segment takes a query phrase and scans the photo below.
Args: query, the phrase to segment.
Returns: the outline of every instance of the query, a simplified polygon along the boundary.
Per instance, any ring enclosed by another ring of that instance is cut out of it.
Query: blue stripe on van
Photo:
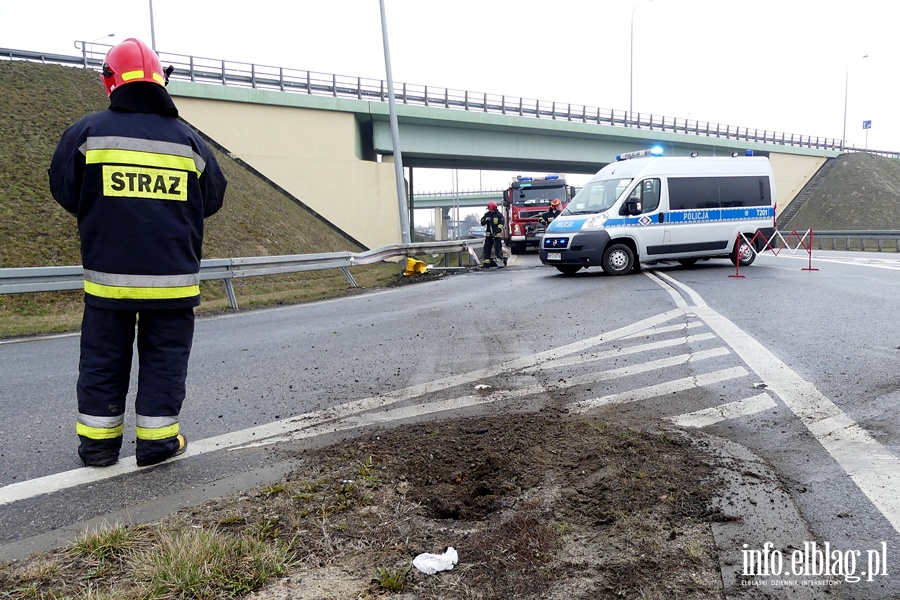
[[[645,226],[662,225],[658,218],[658,214],[654,214],[652,215],[645,215],[611,218],[604,222],[605,227],[638,226],[647,227]]]
[[[761,206],[759,207],[746,207],[719,209],[705,209],[672,211],[667,213],[665,218],[666,222],[675,224],[684,223],[695,223],[740,220],[752,220],[774,218],[774,206]]]
[[[664,223],[659,223],[658,214],[621,217],[608,218],[604,223],[604,227],[639,226],[651,226],[671,223],[680,224],[742,220],[750,220],[773,219],[775,210],[773,206],[760,206],[758,207],[746,207],[719,209],[704,209],[672,211],[664,213]],[[547,232],[564,232],[580,230],[587,218],[556,218],[548,227]]]
[[[546,231],[576,231],[581,229],[582,225],[586,222],[587,218],[557,218],[551,222]]]

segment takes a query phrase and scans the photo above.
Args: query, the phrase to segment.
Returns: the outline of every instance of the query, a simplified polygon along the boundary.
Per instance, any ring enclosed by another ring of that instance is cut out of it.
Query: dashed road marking
[[[755,396],[705,409],[672,417],[667,419],[679,426],[697,428],[708,426],[722,421],[751,415],[776,408],[777,404],[768,393],[762,393]]]
[[[734,367],[700,375],[682,378],[611,395],[577,402],[570,405],[573,412],[580,413],[596,408],[612,404],[619,404],[650,399],[665,395],[741,377],[749,374],[747,370],[742,367]]]

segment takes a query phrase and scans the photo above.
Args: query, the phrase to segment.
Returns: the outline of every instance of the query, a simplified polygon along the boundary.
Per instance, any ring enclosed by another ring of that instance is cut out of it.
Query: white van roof
[[[705,176],[740,175],[759,175],[772,176],[772,169],[767,157],[759,156],[713,157],[658,157],[648,156],[619,161],[609,164],[600,170],[590,181],[618,178],[638,178],[656,175],[663,176]]]

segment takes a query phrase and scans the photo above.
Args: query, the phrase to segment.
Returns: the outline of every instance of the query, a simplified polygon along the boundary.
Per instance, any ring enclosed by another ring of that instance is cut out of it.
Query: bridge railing
[[[602,125],[633,128],[768,144],[829,150],[861,151],[900,159],[900,152],[844,147],[839,139],[773,131],[690,119],[685,119],[573,104],[398,82],[395,86],[395,99],[402,104],[424,106]],[[160,52],[162,64],[174,66],[171,78],[194,82],[290,92],[381,102],[387,101],[388,92],[385,80],[364,78]],[[78,57],[0,48],[0,58],[78,65],[99,71],[109,46],[79,41],[82,55]]]

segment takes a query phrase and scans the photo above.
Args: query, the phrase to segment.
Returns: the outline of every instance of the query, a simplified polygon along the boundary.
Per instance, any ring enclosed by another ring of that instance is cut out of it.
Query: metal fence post
[[[223,279],[224,286],[229,305],[232,309],[236,310],[238,309],[238,305],[232,282],[232,280],[228,278]]]
[[[342,267],[341,269],[351,286],[352,287],[358,287],[358,285],[347,267]]]

